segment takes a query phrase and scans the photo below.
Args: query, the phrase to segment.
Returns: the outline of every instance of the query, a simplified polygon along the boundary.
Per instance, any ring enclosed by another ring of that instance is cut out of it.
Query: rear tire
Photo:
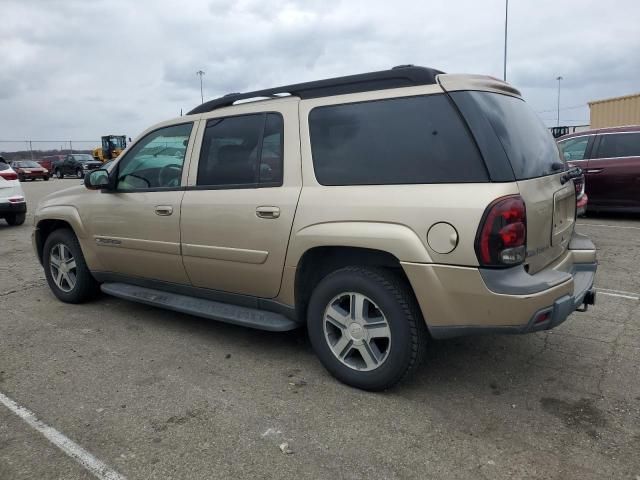
[[[410,287],[404,279],[388,269],[351,266],[336,271],[323,278],[313,292],[309,303],[307,319],[309,337],[313,347],[321,362],[332,375],[344,383],[361,389],[374,391],[388,389],[415,371],[422,361],[426,353],[428,335],[425,323]]]
[[[63,179],[64,177],[64,175],[61,169],[59,169],[59,168],[55,170],[55,174],[58,179]]]
[[[46,239],[43,251],[43,262],[46,278],[50,288],[56,297],[60,300],[67,303],[82,303],[96,296],[99,291],[99,285],[91,274],[87,266],[78,240],[74,233],[68,229],[59,229],[52,232]]]
[[[12,214],[7,214],[5,217],[5,221],[11,226],[17,226],[21,225],[25,222],[26,218],[26,214],[24,213],[14,213]]]

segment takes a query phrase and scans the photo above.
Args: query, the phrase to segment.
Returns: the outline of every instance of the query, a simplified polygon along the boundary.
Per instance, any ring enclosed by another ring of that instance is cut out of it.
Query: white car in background
[[[16,172],[8,165],[2,157],[0,157],[0,219],[4,218],[9,225],[21,225],[25,222],[27,208],[24,194]]]

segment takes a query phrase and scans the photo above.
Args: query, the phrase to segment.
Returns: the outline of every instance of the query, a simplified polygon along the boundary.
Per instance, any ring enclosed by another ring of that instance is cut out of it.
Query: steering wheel
[[[161,187],[174,187],[179,186],[180,182],[180,178],[182,170],[182,165],[176,164],[168,164],[160,169],[158,175],[158,185]]]

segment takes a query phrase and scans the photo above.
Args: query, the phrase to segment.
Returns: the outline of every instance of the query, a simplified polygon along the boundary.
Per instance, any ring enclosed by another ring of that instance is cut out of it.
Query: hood
[[[45,208],[50,206],[67,205],[73,205],[78,203],[78,199],[80,196],[93,193],[93,191],[89,190],[81,183],[81,184],[51,193],[43,198],[38,205],[37,209]]]

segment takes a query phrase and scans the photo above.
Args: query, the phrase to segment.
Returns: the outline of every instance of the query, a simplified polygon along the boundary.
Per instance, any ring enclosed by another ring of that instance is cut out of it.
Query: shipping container
[[[590,114],[590,124],[591,128],[598,128],[631,125],[640,125],[640,93],[636,94],[600,100],[589,102]]]

